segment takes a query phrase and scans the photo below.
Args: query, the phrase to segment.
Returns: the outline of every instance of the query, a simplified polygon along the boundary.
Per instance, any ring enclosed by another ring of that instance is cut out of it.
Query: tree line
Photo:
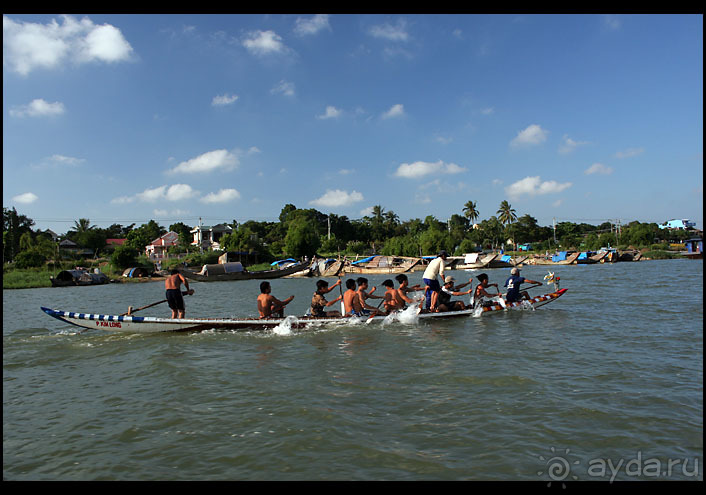
[[[376,204],[370,214],[358,219],[349,219],[346,215],[326,214],[312,208],[302,209],[287,203],[281,210],[278,221],[261,221],[229,222],[233,232],[224,236],[219,242],[226,251],[256,252],[260,261],[270,261],[284,257],[299,258],[316,254],[346,256],[377,254],[415,257],[435,254],[442,250],[456,255],[483,250],[512,249],[518,245],[530,243],[534,251],[577,250],[596,250],[604,246],[623,247],[643,247],[666,241],[680,241],[691,236],[690,232],[662,229],[655,223],[631,222],[618,230],[610,221],[597,225],[564,221],[552,226],[540,226],[535,218],[528,214],[519,216],[507,201],[502,201],[494,215],[477,223],[480,215],[475,202],[469,200],[459,213],[454,213],[445,221],[430,216],[401,221],[399,215]],[[165,228],[153,219],[141,226],[114,224],[104,229],[91,224],[89,219],[81,218],[60,238],[71,240],[97,257],[111,249],[106,244],[106,239],[125,239],[124,245],[115,249],[113,256],[130,258],[115,264],[124,265],[145,251],[147,245],[170,230],[179,233],[179,246],[172,248],[172,252],[192,252],[200,248],[191,245],[193,228],[179,221]],[[3,259],[27,266],[39,266],[57,255],[58,245],[47,232],[33,229],[34,221],[13,209],[3,208]]]

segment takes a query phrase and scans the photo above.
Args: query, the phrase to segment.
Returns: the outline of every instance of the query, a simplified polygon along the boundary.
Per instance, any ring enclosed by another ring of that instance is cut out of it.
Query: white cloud
[[[436,162],[430,162],[418,161],[410,164],[406,163],[401,164],[397,169],[394,175],[399,177],[415,179],[432,174],[454,174],[464,172],[466,169],[453,163],[445,163],[440,160]]]
[[[603,22],[604,26],[611,30],[618,30],[621,26],[621,20],[615,15],[603,15]]]
[[[53,154],[49,159],[52,163],[63,164],[73,166],[75,166],[85,162],[85,159],[67,156],[62,155],[58,154]]]
[[[560,183],[552,180],[542,182],[539,176],[529,177],[529,176],[516,182],[505,188],[505,193],[514,198],[524,195],[532,196],[556,193],[560,192],[572,186],[572,182]]]
[[[612,174],[613,170],[611,167],[604,165],[600,163],[594,163],[588,168],[584,172],[585,175],[598,174],[607,175]]]
[[[282,38],[273,31],[258,31],[249,32],[245,40],[243,40],[242,45],[251,53],[257,56],[282,53],[288,52],[289,50],[282,42]]]
[[[615,157],[620,159],[633,157],[638,155],[644,152],[644,148],[630,148],[623,151],[619,151],[615,153]]]
[[[281,80],[278,85],[271,89],[271,94],[282,94],[286,96],[294,96],[295,92],[295,87],[294,83],[288,82],[284,80]]]
[[[212,106],[223,106],[232,104],[240,98],[236,95],[223,94],[225,95],[218,95],[213,98],[212,102]]]
[[[59,16],[59,22],[54,18],[46,24],[27,22],[16,22],[7,16],[3,16],[3,65],[20,74],[26,76],[33,70],[38,68],[51,69],[70,64],[80,64],[98,61],[111,63],[129,60],[133,50],[118,28],[108,24],[95,25],[87,16],[79,20],[67,15]]]
[[[317,14],[310,18],[304,18],[300,17],[296,19],[294,31],[296,35],[300,36],[313,35],[325,29],[331,30],[331,27],[329,23],[329,14]]]
[[[153,188],[146,189],[142,192],[138,193],[133,196],[125,196],[114,198],[110,203],[117,204],[124,204],[131,203],[135,201],[147,202],[152,203],[160,201],[182,201],[196,196],[198,193],[190,186],[186,184],[177,184],[170,186],[164,185]]]
[[[222,189],[215,193],[210,193],[203,197],[200,201],[204,203],[222,203],[238,199],[240,198],[240,193],[235,189],[230,188],[228,189]]]
[[[380,116],[384,119],[394,118],[404,116],[405,112],[404,111],[404,106],[401,104],[396,104]]]
[[[523,146],[535,145],[543,143],[546,139],[548,132],[536,124],[532,124],[523,130],[519,132],[517,136],[511,141],[510,145],[514,147]]]
[[[236,155],[224,149],[210,151],[191,159],[180,163],[169,172],[174,173],[203,173],[210,172],[217,169],[231,170],[239,165],[239,161]]]
[[[321,207],[334,207],[349,206],[364,199],[363,195],[355,190],[349,193],[346,191],[335,189],[337,190],[327,190],[325,194],[318,199],[310,201],[309,204]]]
[[[324,114],[320,115],[317,116],[317,119],[326,120],[324,119],[338,118],[341,114],[342,116],[342,110],[338,109],[333,106],[327,106]]]
[[[367,216],[372,215],[372,214],[374,207],[375,206],[370,206],[361,210],[359,214],[362,216]]]
[[[562,143],[557,151],[562,154],[567,154],[572,152],[579,146],[590,144],[586,141],[576,141],[568,137],[568,135],[564,135],[562,139]]]
[[[17,117],[36,117],[55,116],[63,114],[65,110],[63,103],[59,102],[50,103],[41,98],[32,100],[29,104],[16,107],[9,111],[10,116]]]
[[[404,42],[408,41],[409,37],[407,30],[406,20],[400,18],[394,26],[388,23],[372,26],[368,31],[369,34],[374,37],[391,41],[400,42]]]
[[[488,108],[481,109],[481,113],[484,115],[492,115],[495,111],[493,107],[486,107]]]
[[[38,200],[38,196],[35,194],[31,192],[25,192],[27,193],[20,194],[12,198],[15,202],[23,204],[30,204]]]

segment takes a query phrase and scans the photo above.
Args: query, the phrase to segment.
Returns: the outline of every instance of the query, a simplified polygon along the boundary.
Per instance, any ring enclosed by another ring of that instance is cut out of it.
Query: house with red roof
[[[151,259],[158,260],[165,258],[167,254],[167,251],[170,247],[178,245],[179,237],[178,233],[171,231],[154,240],[149,244],[145,248],[147,256]]]

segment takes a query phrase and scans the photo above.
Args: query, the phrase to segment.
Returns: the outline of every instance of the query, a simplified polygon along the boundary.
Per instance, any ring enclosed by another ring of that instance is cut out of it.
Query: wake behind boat
[[[116,332],[131,333],[150,333],[209,330],[213,329],[232,330],[262,330],[271,329],[284,324],[297,329],[330,325],[382,323],[386,321],[421,321],[450,318],[488,315],[514,309],[533,309],[552,302],[565,293],[568,289],[559,289],[554,292],[535,297],[529,300],[507,303],[505,309],[498,303],[476,310],[472,308],[460,311],[408,313],[411,308],[405,311],[395,312],[389,315],[353,317],[332,317],[290,316],[282,318],[191,318],[177,319],[157,317],[146,317],[123,315],[111,315],[63,311],[43,307],[41,308],[46,314],[66,323],[89,329],[98,329]],[[404,318],[406,313],[413,317],[408,319]]]

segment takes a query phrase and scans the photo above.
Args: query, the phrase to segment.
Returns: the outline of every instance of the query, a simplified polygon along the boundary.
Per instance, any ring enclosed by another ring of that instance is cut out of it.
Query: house
[[[671,219],[664,223],[659,225],[659,228],[664,229],[679,229],[683,230],[693,228],[697,225],[693,222],[691,222],[687,219]]]
[[[197,226],[189,232],[193,235],[193,240],[190,245],[198,246],[202,249],[207,250],[222,250],[220,243],[223,236],[227,234],[232,234],[233,228],[226,224],[219,224],[212,226]]]
[[[126,239],[110,238],[111,239],[106,239],[106,251],[110,251],[110,252],[114,251],[116,247],[124,245]]]
[[[178,233],[171,231],[154,240],[145,247],[146,255],[153,260],[159,260],[165,258],[167,255],[167,251],[170,247],[178,245],[179,239]]]

